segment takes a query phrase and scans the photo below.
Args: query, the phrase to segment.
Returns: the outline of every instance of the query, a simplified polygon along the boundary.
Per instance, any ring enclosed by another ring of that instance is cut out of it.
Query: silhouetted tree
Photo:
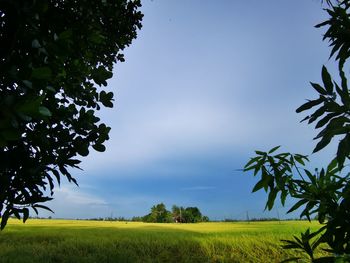
[[[296,201],[289,211],[301,210],[300,217],[305,217],[309,219],[316,216],[318,220],[323,226],[317,231],[313,232],[309,229],[293,240],[284,240],[286,249],[300,249],[307,253],[312,262],[350,262],[350,175],[344,168],[350,158],[350,94],[344,68],[350,56],[350,0],[343,1],[327,1],[329,5],[327,12],[330,18],[315,27],[328,27],[323,40],[328,40],[332,48],[330,56],[335,56],[338,66],[340,82],[334,80],[325,66],[321,67],[322,84],[310,83],[318,94],[318,98],[308,101],[296,110],[299,113],[307,110],[314,109],[312,113],[302,120],[311,124],[317,121],[315,128],[322,129],[314,139],[319,140],[313,152],[317,152],[323,149],[332,141],[336,141],[338,145],[336,157],[328,163],[327,168],[317,169],[313,172],[306,169],[307,156],[300,154],[283,153],[275,154],[279,147],[274,148],[267,152],[256,151],[256,156],[247,163],[244,169],[246,171],[253,170],[255,175],[260,175],[260,179],[252,191],[263,189],[269,194],[265,209],[271,210],[278,195],[279,195],[283,206],[287,197],[291,195]],[[321,243],[327,243],[330,249],[332,256],[316,259],[314,251]]]
[[[109,139],[110,127],[106,126],[95,114],[102,106],[112,107],[113,93],[104,91],[100,87],[108,85],[106,80],[112,77],[114,63],[125,61],[121,52],[136,36],[137,29],[141,28],[142,14],[136,9],[141,6],[140,0],[99,0],[95,1],[81,0],[0,0],[0,7],[0,199],[1,229],[5,227],[8,217],[13,214],[19,219],[22,215],[24,221],[29,217],[29,206],[36,212],[38,208],[50,209],[40,204],[52,199],[55,179],[59,185],[61,175],[77,185],[76,180],[72,177],[68,168],[77,168],[80,161],[77,156],[87,156],[91,147],[102,153],[105,149],[104,142]]]

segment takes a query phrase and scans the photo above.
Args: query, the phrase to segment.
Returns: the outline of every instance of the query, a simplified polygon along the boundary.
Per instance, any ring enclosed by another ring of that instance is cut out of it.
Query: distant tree
[[[162,203],[152,206],[150,214],[149,214],[144,217],[144,221],[147,222],[161,223],[172,222],[171,215],[171,213],[167,210],[165,205]]]
[[[172,208],[172,215],[174,222],[181,223],[185,223],[185,218],[183,216],[184,212],[185,214],[185,209],[182,207],[178,207],[180,206],[173,205]]]
[[[135,216],[131,218],[131,221],[136,222],[140,222],[144,221],[142,217],[136,216]]]
[[[149,223],[154,222],[154,220],[152,220],[151,215],[150,213],[146,215],[142,217],[141,216],[141,221]]]
[[[208,216],[203,216],[202,218],[202,222],[209,222],[210,220]]]
[[[275,147],[268,152],[256,151],[256,155],[246,164],[244,171],[254,171],[254,176],[259,175],[260,179],[254,187],[253,192],[263,189],[268,193],[266,209],[271,210],[278,195],[283,206],[287,197],[292,197],[295,202],[288,212],[300,211],[300,218],[305,217],[310,220],[314,216],[323,225],[319,230],[312,232],[308,229],[298,237],[294,237],[294,240],[284,240],[286,249],[301,249],[310,257],[311,262],[350,262],[350,175],[346,167],[350,158],[350,92],[347,81],[345,67],[350,55],[350,0],[340,1],[327,1],[329,6],[326,10],[329,16],[327,20],[315,27],[328,27],[323,40],[328,40],[332,48],[330,57],[335,56],[338,65],[339,77],[340,81],[336,81],[331,76],[326,67],[322,67],[322,84],[310,83],[317,93],[317,99],[309,100],[297,109],[298,113],[312,109],[312,113],[303,119],[310,124],[316,122],[315,129],[322,129],[314,139],[319,140],[313,151],[317,152],[325,148],[331,141],[335,141],[338,145],[336,157],[330,161],[326,168],[317,169],[313,172],[307,169],[308,157],[302,154],[276,153],[279,147]],[[328,251],[332,253],[329,257],[315,258],[315,250],[321,243],[326,243],[329,247]],[[294,261],[299,259],[294,257]]]
[[[192,223],[201,222],[206,221],[204,222],[210,221],[208,217],[202,215],[200,211],[197,207],[188,207],[186,208],[175,205],[172,206],[172,212],[168,211],[163,203],[161,203],[156,205],[152,206],[150,213],[142,217],[142,221],[146,222],[169,223],[175,222],[178,223]]]
[[[184,217],[186,222],[188,223],[192,223],[201,222],[202,220],[202,215],[200,211],[197,207],[187,207],[185,210]]]
[[[205,221],[209,221],[209,218],[205,216],[203,217],[198,207],[186,207],[188,208],[181,207],[174,205],[172,208],[172,215],[174,219],[175,222],[182,223],[193,223]]]
[[[26,221],[30,206],[36,213],[38,208],[50,209],[40,204],[52,199],[55,179],[59,185],[61,175],[77,185],[68,168],[77,168],[80,161],[77,156],[88,156],[90,148],[101,152],[105,150],[104,142],[109,139],[110,127],[106,126],[95,114],[102,106],[112,107],[113,93],[98,88],[107,85],[106,80],[112,77],[114,63],[125,61],[121,52],[136,36],[137,29],[141,28],[142,14],[136,9],[141,6],[140,0],[81,0],[77,1],[67,0],[0,0],[0,6],[0,204],[1,230],[5,227],[8,218],[11,214]]]

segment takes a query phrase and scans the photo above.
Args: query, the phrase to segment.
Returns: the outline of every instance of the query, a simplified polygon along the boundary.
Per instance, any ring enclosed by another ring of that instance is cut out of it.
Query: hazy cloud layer
[[[321,43],[323,30],[313,29],[314,25],[323,20],[325,15],[318,1],[223,1],[219,4],[215,1],[182,1],[144,1],[143,11],[145,15],[143,27],[134,43],[126,50],[126,62],[116,66],[115,75],[107,87],[115,93],[115,108],[101,111],[101,117],[112,129],[105,154],[92,151],[83,161],[84,172],[74,171],[82,187],[65,186],[57,191],[53,207],[59,217],[86,217],[112,214],[121,216],[144,215],[154,203],[163,202],[168,205],[199,206],[210,216],[222,217],[235,216],[244,218],[247,210],[256,216],[261,215],[264,207],[265,193],[250,194],[256,179],[239,171],[256,149],[265,150],[277,145],[283,145],[283,150],[310,154],[315,143],[311,140],[317,133],[305,124],[298,124],[304,116],[295,114],[295,109],[307,99],[315,96],[308,81],[319,82],[322,63],[332,68],[332,62],[328,60],[327,43]],[[317,165],[323,165],[332,151],[313,157]]]

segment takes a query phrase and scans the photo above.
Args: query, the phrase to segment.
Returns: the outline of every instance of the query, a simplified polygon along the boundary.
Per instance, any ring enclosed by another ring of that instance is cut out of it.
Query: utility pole
[[[250,222],[248,211],[246,211],[246,215],[247,221],[249,224]]]

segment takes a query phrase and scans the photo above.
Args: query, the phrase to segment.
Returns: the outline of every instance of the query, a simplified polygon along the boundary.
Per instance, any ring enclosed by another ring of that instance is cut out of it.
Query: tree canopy
[[[319,140],[312,152],[322,151],[332,140],[339,144],[335,158],[329,161],[328,167],[309,171],[307,167],[308,157],[302,154],[277,153],[279,146],[265,152],[256,150],[256,155],[245,166],[244,171],[254,171],[254,176],[260,175],[260,179],[254,187],[253,192],[263,189],[269,194],[265,209],[271,210],[279,194],[282,205],[285,205],[286,197],[291,196],[295,202],[288,212],[300,211],[300,217],[305,217],[310,220],[314,215],[323,226],[318,231],[312,232],[308,229],[300,237],[296,237],[292,240],[284,240],[286,249],[301,249],[310,257],[311,262],[350,262],[350,255],[350,175],[345,168],[350,157],[350,95],[345,71],[346,63],[350,56],[350,16],[349,12],[350,4],[348,0],[342,1],[327,1],[329,7],[325,10],[328,14],[329,18],[315,27],[327,29],[323,39],[329,41],[331,49],[330,57],[334,57],[338,64],[340,82],[336,81],[324,65],[321,70],[322,84],[310,82],[312,87],[317,93],[318,98],[309,100],[295,111],[298,113],[310,110],[315,110],[302,120],[311,124],[316,122],[315,129],[322,129],[314,139]],[[328,251],[332,253],[329,257],[315,258],[315,250],[321,243],[326,243],[329,247]],[[294,258],[290,261],[299,260]]]
[[[5,227],[8,217],[13,214],[18,218],[23,217],[24,221],[28,218],[30,206],[36,213],[38,208],[50,209],[40,204],[53,198],[54,184],[59,183],[62,176],[77,185],[68,168],[78,168],[80,161],[78,156],[87,156],[91,148],[102,153],[105,149],[104,142],[109,139],[110,127],[100,121],[95,112],[102,107],[113,107],[113,93],[102,89],[113,75],[112,70],[116,62],[124,62],[123,49],[131,44],[141,26],[142,14],[138,9],[141,5],[139,0],[103,0],[93,1],[83,0],[79,1],[47,0],[1,0],[0,5],[0,178],[0,200],[1,230]]]
[[[173,223],[171,222],[180,223],[192,223],[208,221],[210,220],[207,216],[203,216],[198,207],[188,207],[186,208],[175,205],[172,206],[172,212],[168,211],[163,203],[161,203],[156,205],[152,206],[150,213],[138,219],[140,219],[145,222],[164,223]]]

